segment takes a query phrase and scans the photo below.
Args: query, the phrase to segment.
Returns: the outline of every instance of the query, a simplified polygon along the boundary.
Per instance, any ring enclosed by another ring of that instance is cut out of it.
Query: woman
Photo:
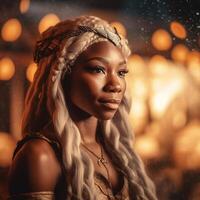
[[[132,149],[132,130],[128,121],[128,113],[130,109],[130,102],[127,95],[125,75],[128,71],[126,64],[130,52],[126,40],[104,20],[93,16],[83,16],[72,20],[68,20],[60,23],[44,32],[37,43],[34,58],[38,68],[26,98],[22,127],[24,139],[19,142],[14,154],[13,162],[10,172],[9,190],[12,200],[21,199],[64,199],[97,200],[118,199],[122,200],[135,199],[151,200],[156,199],[153,184],[146,175],[141,161]]]

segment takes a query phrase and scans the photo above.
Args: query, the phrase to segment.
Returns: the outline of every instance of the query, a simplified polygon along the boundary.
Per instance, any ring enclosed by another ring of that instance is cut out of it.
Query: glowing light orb
[[[184,26],[178,22],[174,21],[175,22],[171,22],[170,27],[171,32],[178,38],[182,39],[186,38],[187,34],[187,33]]]
[[[149,67],[150,67],[152,72],[155,74],[165,74],[168,69],[169,65],[167,59],[164,57],[160,55],[155,55],[150,59],[149,63]]]
[[[22,27],[20,21],[18,19],[12,18],[14,19],[9,19],[9,20],[5,22],[2,28],[1,33],[2,37],[5,41],[12,42],[18,39],[20,36],[22,32]]]
[[[15,72],[15,66],[13,62],[10,58],[6,57],[5,57],[1,59],[0,62],[0,80],[10,80],[13,76]]]
[[[152,44],[157,50],[164,51],[170,49],[172,45],[172,40],[170,35],[166,30],[162,29],[159,29],[155,31],[152,36]]]
[[[45,15],[41,20],[39,23],[39,32],[41,33],[48,29],[50,26],[53,26],[57,24],[60,20],[57,15],[56,15],[52,13]]]
[[[188,70],[197,82],[200,84],[200,52],[196,51],[191,51],[193,52],[189,52],[187,55],[187,59],[186,61],[188,69]]]
[[[146,68],[145,69],[146,65],[144,60],[140,55],[136,54],[131,55],[128,59],[128,63],[127,63],[129,71],[129,74],[132,74],[135,73],[133,74],[137,73],[135,74],[139,73],[143,73]]]
[[[155,158],[159,156],[160,152],[160,147],[158,142],[154,137],[146,136],[141,136],[136,139],[135,148],[136,150],[142,158],[147,159]]]
[[[200,122],[198,121],[194,121],[190,123],[182,130],[180,132],[178,135],[178,137],[175,141],[174,146],[174,158],[176,165],[182,169],[199,169],[200,167]]]
[[[26,76],[29,81],[32,82],[36,71],[37,69],[37,65],[35,63],[31,63],[28,67],[26,71]]]
[[[28,10],[30,6],[30,0],[21,0],[20,3],[19,8],[21,13],[26,13]]]
[[[172,59],[178,62],[183,63],[186,61],[187,55],[189,51],[189,50],[186,46],[182,44],[179,44],[175,46],[172,50],[171,55]]]
[[[187,54],[187,58],[186,61],[187,59],[187,64],[190,65],[190,64],[193,65],[195,63],[199,65],[200,67],[200,52],[196,51],[192,51]]]
[[[126,35],[126,29],[122,23],[115,21],[117,22],[112,22],[111,25],[112,26],[116,28],[119,34],[120,34],[125,37]]]

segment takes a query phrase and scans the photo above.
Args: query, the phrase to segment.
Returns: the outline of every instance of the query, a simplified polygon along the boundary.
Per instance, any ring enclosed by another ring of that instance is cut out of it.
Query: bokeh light
[[[190,73],[194,78],[197,82],[199,85],[200,83],[200,53],[196,51],[191,51],[193,52],[189,52],[187,55],[186,63],[187,63],[188,70]]]
[[[167,70],[168,72],[168,62],[166,58],[160,55],[155,55],[149,60],[149,64],[148,64],[150,68],[152,73],[154,74],[161,75],[166,73]]]
[[[128,61],[127,65],[129,70],[129,74],[127,75],[139,74],[143,73],[145,69],[146,65],[144,60],[141,56],[137,54],[135,54],[131,55],[128,59]]]
[[[111,25],[117,29],[118,33],[125,37],[126,37],[126,30],[125,26],[121,23],[116,21],[117,22],[111,22]]]
[[[175,21],[173,21],[172,23],[171,21],[170,28],[171,32],[178,38],[183,39],[185,39],[187,35],[187,33],[184,26],[180,23]]]
[[[57,24],[60,20],[57,15],[56,15],[52,13],[46,15],[40,20],[39,24],[39,28],[38,26],[39,30],[40,34],[41,33],[48,29],[50,26],[53,26]]]
[[[12,60],[8,57],[5,57],[1,59],[0,62],[0,80],[10,80],[13,76],[15,72],[15,66]]]
[[[197,65],[200,67],[200,52],[196,51],[192,51],[188,53],[187,56],[186,61],[188,66],[196,64]]]
[[[18,39],[20,36],[22,32],[22,28],[21,24],[19,20],[15,18],[12,18],[5,22],[2,28],[1,33],[2,38],[6,41],[11,42],[12,42]]]
[[[172,123],[173,127],[177,129],[180,128],[184,127],[184,125],[185,125],[187,121],[187,117],[185,112],[184,111],[184,110],[177,111],[179,110],[177,110],[172,117]]]
[[[189,50],[186,46],[182,44],[179,44],[177,45],[173,48],[171,52],[171,56],[173,60],[180,63],[184,63],[186,61],[187,55],[189,51]]]
[[[185,170],[188,169],[200,169],[200,123],[199,121],[192,121],[182,131],[180,131],[175,142],[174,147],[174,156],[176,165],[180,168]]]
[[[164,68],[162,72],[162,69],[158,74],[156,69],[156,74],[154,69],[151,73],[155,76],[151,76],[150,86],[151,90],[150,94],[150,98],[149,102],[151,114],[154,119],[159,119],[163,117],[165,113],[168,109],[170,105],[176,97],[184,88],[186,83],[184,82],[186,81],[183,76],[180,69],[179,71],[176,66],[177,65],[173,65],[170,61],[166,61],[169,63],[167,65],[163,65]]]
[[[26,76],[29,81],[32,82],[36,71],[37,69],[37,65],[35,63],[31,63],[27,68],[26,72]]]
[[[138,137],[135,144],[135,149],[143,159],[149,159],[158,158],[160,154],[160,147],[158,142],[154,137],[146,136],[148,135],[144,135],[139,137]]]
[[[135,123],[132,123],[134,130],[134,132],[136,135],[141,133],[144,129],[144,128],[148,122],[148,108],[145,103],[140,99],[136,97],[137,98],[133,98],[133,103],[130,112],[130,120]]]
[[[170,34],[165,30],[163,29],[159,29],[155,31],[152,36],[152,45],[158,50],[162,51],[169,50],[171,48],[172,44],[172,40]]]
[[[21,0],[20,3],[19,7],[20,11],[22,14],[27,12],[30,6],[30,0]]]
[[[16,143],[12,136],[10,134],[2,132],[0,132],[0,156],[1,154],[0,159],[0,167],[7,167],[11,164],[13,152],[15,147]]]

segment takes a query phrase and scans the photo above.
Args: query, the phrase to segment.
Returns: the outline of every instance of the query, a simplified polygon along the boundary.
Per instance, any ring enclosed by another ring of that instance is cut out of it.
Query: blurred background
[[[154,0],[150,1],[130,0],[40,0],[1,0],[0,9],[1,14],[0,19],[0,200],[6,199],[7,193],[6,184],[13,151],[17,142],[21,137],[21,117],[24,107],[24,99],[27,89],[31,83],[37,66],[33,61],[32,55],[35,43],[40,33],[61,20],[81,15],[96,15],[109,21],[120,33],[128,38],[132,53],[128,62],[130,72],[127,77],[128,87],[133,100],[130,118],[134,129],[135,139],[133,146],[142,158],[149,175],[155,183],[159,200],[200,200],[200,194],[200,0]]]

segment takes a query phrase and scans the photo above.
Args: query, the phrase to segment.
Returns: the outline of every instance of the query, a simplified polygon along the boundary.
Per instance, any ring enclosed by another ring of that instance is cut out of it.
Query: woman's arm
[[[9,191],[11,196],[15,195],[40,192],[54,192],[57,184],[62,173],[60,164],[53,149],[49,143],[41,139],[34,139],[30,141],[23,145],[23,146],[16,155],[14,160],[10,169],[9,184]]]

